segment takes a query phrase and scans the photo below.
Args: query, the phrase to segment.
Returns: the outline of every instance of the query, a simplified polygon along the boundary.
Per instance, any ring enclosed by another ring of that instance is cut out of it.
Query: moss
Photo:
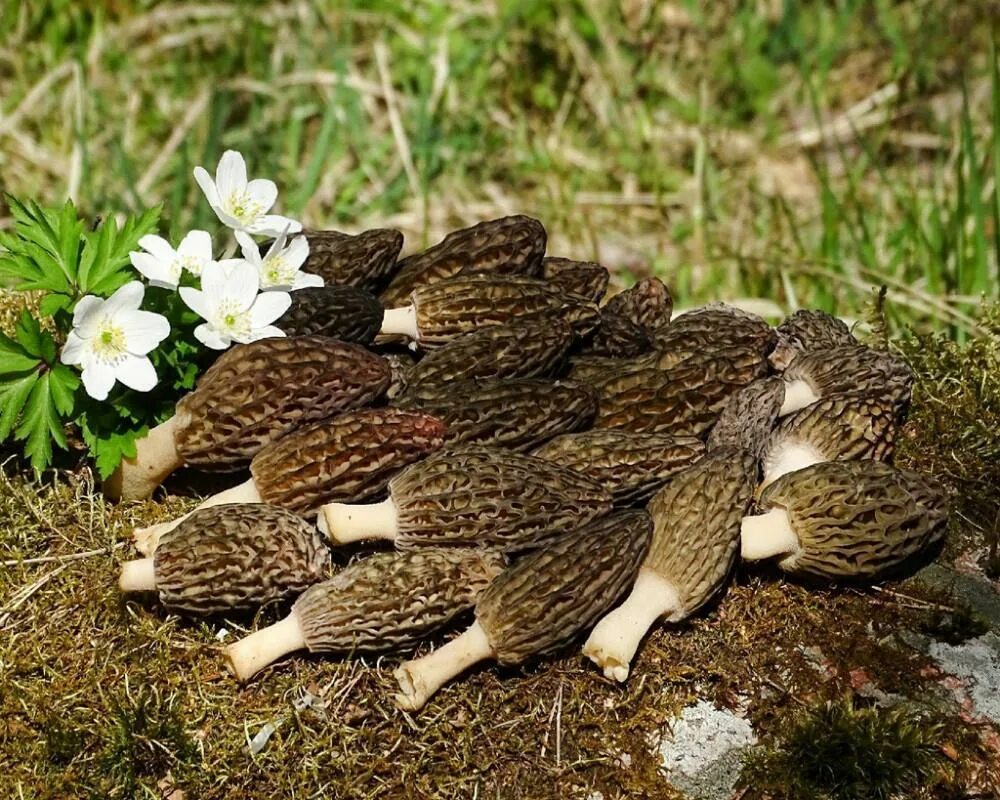
[[[937,639],[955,645],[984,634],[990,630],[989,622],[966,603],[957,600],[952,602],[952,610],[935,607],[919,625],[920,631]]]

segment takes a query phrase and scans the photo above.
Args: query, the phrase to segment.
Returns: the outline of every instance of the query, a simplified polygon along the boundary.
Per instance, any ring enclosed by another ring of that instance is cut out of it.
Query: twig
[[[24,559],[11,559],[0,562],[1,566],[15,566],[57,562],[63,562],[80,560],[99,555],[110,554],[116,550],[126,546],[126,542],[119,542],[108,547],[75,553],[57,556],[47,556]]]
[[[0,628],[5,627],[10,618],[11,614],[17,610],[22,606],[37,592],[42,588],[51,580],[69,567],[69,564],[63,564],[40,578],[32,584],[24,587],[15,594],[14,597],[8,605],[0,610]]]
[[[374,50],[377,68],[385,97],[386,109],[389,119],[391,131],[396,142],[398,152],[408,178],[414,198],[418,200],[421,198],[420,181],[412,159],[411,150],[399,112],[396,94],[392,84],[388,58],[388,49],[384,40],[375,41]]]
[[[894,598],[917,604],[924,608],[931,608],[952,613],[957,609],[945,605],[925,600],[892,590],[877,586],[872,586],[871,589],[876,592],[888,595]]]

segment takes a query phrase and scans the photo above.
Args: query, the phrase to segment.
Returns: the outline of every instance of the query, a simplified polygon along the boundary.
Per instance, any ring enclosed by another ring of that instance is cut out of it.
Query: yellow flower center
[[[269,288],[281,285],[290,286],[294,280],[295,270],[291,268],[285,260],[279,255],[264,260],[262,272],[262,288]]]
[[[250,311],[237,307],[230,299],[222,302],[217,310],[215,327],[233,338],[237,339],[248,337],[251,331]]]
[[[101,324],[96,334],[91,341],[91,348],[93,352],[100,360],[110,364],[118,363],[126,353],[126,338],[124,330],[110,319],[106,319]]]
[[[247,224],[255,220],[262,214],[263,210],[261,204],[254,200],[246,191],[239,193],[233,192],[228,198],[226,204],[226,211],[235,218],[242,224]]]

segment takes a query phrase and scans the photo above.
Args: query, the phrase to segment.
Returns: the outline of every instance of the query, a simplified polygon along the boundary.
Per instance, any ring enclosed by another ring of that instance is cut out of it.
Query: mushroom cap
[[[385,308],[404,305],[414,288],[463,273],[480,272],[495,272],[534,276],[539,274],[547,240],[546,232],[540,221],[523,215],[514,215],[481,223],[449,233],[441,242],[421,252],[409,256],[398,262],[399,270],[381,297]]]
[[[574,330],[563,320],[536,315],[513,320],[503,325],[491,326],[460,336],[423,357],[409,374],[409,386],[423,388],[432,385],[441,385],[465,379],[480,378],[525,378],[549,376],[558,370],[574,340]]]
[[[484,380],[471,379],[417,390],[400,398],[398,404],[404,407],[421,409],[438,417],[446,424],[445,441],[451,446],[480,444],[506,447],[515,450],[527,450],[559,434],[578,430],[589,425],[597,409],[596,394],[583,384],[570,381],[555,381],[542,379]]]
[[[777,342],[777,333],[762,317],[722,303],[711,303],[705,306],[691,310],[673,319],[670,323],[655,330],[654,345],[660,354],[656,364],[661,368],[665,369],[687,358],[719,346],[727,346],[738,342],[764,356],[768,355]]]
[[[862,391],[890,396],[898,408],[906,406],[910,399],[913,382],[913,372],[909,365],[899,357],[887,351],[877,350],[864,346],[852,345],[804,353],[798,356],[784,372],[785,381],[804,380],[819,397],[840,393]]]
[[[519,664],[531,657],[547,655],[569,643],[577,634],[590,628],[632,585],[649,544],[652,524],[648,515],[640,510],[627,510],[614,513],[565,533],[535,552],[520,559],[497,577],[481,595],[476,606],[476,617],[500,663],[508,665]]]
[[[652,340],[645,329],[628,318],[605,308],[600,311],[600,323],[586,351],[601,356],[610,356],[617,359],[628,359],[649,352],[652,348]]]
[[[305,288],[291,292],[292,303],[289,309],[275,324],[289,336],[319,334],[343,341],[367,345],[373,341],[380,328],[384,311],[376,297],[363,289],[351,286],[326,286]]]
[[[431,545],[472,545],[492,547],[508,552],[530,549],[550,538],[608,513],[613,505],[611,495],[594,482],[574,471],[542,459],[501,449],[475,446],[443,450],[405,469],[390,481],[389,490],[398,515],[397,548]]]
[[[384,287],[397,266],[397,259],[403,244],[403,233],[393,229],[373,229],[354,235],[333,231],[306,230],[302,232],[309,244],[309,254],[303,266],[303,270],[321,276],[327,284],[356,286],[375,293]]]
[[[946,493],[941,485],[927,476],[896,469],[880,462],[863,460],[820,463],[785,475],[764,490],[759,504],[764,512],[779,507],[787,512],[792,529],[798,538],[800,549],[777,563],[781,569],[792,574],[832,579],[871,579],[896,570],[943,539],[948,514]]]
[[[386,361],[363,347],[319,336],[269,338],[230,348],[204,373],[196,388],[177,403],[177,416],[183,420],[175,435],[177,450],[187,464],[224,471],[242,468],[265,446],[296,426],[324,419],[340,412],[370,404],[384,393],[390,381],[390,369]]]
[[[710,453],[695,464],[675,476],[671,482],[654,496],[647,507],[654,525],[650,548],[642,567],[653,570],[676,588],[681,608],[670,619],[675,621],[691,615],[708,602],[724,585],[739,552],[741,522],[751,501],[756,482],[756,459],[747,451],[736,448],[723,448]]]
[[[610,298],[604,306],[605,310],[623,317],[634,323],[651,335],[670,323],[673,306],[673,298],[668,287],[656,277],[648,277],[637,282],[630,288]]]
[[[666,369],[655,367],[633,367],[612,372],[605,378],[593,379],[599,398],[599,408],[594,424],[594,428],[620,428],[635,432],[667,433],[675,435],[702,436],[713,426],[730,396],[737,390],[763,375],[768,370],[765,355],[755,348],[739,344],[707,351]]]
[[[771,355],[771,363],[777,370],[784,370],[795,358],[799,353],[823,350],[844,346],[855,346],[860,344],[843,321],[823,311],[800,309],[787,317],[777,328],[778,343]]]
[[[772,376],[753,381],[730,396],[711,431],[707,440],[707,446],[710,451],[720,447],[736,447],[746,450],[756,457],[761,455],[770,438],[785,396],[785,384],[781,378]]]
[[[491,325],[501,325],[515,318],[538,314],[558,316],[571,325],[582,336],[596,327],[599,317],[597,306],[580,296],[567,293],[536,278],[514,275],[477,273],[461,275],[416,288],[411,296],[415,310],[420,344],[425,349],[443,345],[457,336]]]
[[[831,395],[785,418],[770,436],[764,456],[765,473],[778,456],[781,449],[790,444],[804,444],[816,449],[826,461],[837,461],[867,459],[890,462],[894,452],[897,427],[897,416],[895,405],[890,397],[862,392],[850,392]]]
[[[314,585],[297,599],[293,611],[301,628],[307,648],[313,653],[369,653],[407,650],[451,622],[455,617],[472,607],[481,593],[504,568],[505,559],[496,552],[466,548],[424,548],[403,553],[382,552],[353,563],[329,580]]]
[[[564,291],[581,296],[594,303],[600,303],[604,296],[609,282],[609,271],[599,263],[576,261],[571,259],[558,257],[546,257],[542,260],[541,278]]]
[[[330,553],[318,532],[295,514],[280,508],[264,504],[246,505],[220,505],[197,510],[162,536],[153,556],[157,590],[161,601],[165,606],[197,615],[256,608],[272,601],[297,594],[329,575]]]
[[[579,472],[610,491],[617,506],[641,505],[669,480],[703,455],[706,448],[700,439],[689,437],[676,437],[660,434],[640,433],[611,429],[586,431],[558,436],[532,451],[532,455],[549,460]]]
[[[446,427],[439,419],[424,413],[385,408],[354,411],[296,429],[260,451],[252,462],[250,467],[257,490],[264,501],[305,516],[330,502],[351,503],[361,502],[384,494],[391,477],[404,467],[425,457],[442,446]]]

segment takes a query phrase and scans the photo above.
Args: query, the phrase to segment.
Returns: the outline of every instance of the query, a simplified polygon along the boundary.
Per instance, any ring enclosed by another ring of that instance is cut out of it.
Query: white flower
[[[303,288],[324,286],[324,280],[320,276],[299,271],[309,253],[308,242],[304,236],[295,237],[286,247],[287,237],[286,232],[282,232],[274,241],[266,254],[262,258],[258,245],[250,236],[238,230],[235,235],[240,245],[245,260],[253,265],[258,270],[261,290],[279,289],[288,290],[297,290]]]
[[[169,289],[176,289],[184,269],[198,277],[206,264],[212,261],[212,243],[210,234],[206,231],[192,230],[182,239],[176,250],[162,237],[155,235],[145,235],[137,242],[146,252],[132,251],[130,256],[133,266],[148,279],[151,285]]]
[[[234,342],[247,343],[263,338],[284,336],[283,331],[271,324],[286,312],[292,302],[289,293],[275,291],[258,294],[259,278],[256,267],[242,259],[230,259],[208,264],[201,274],[201,291],[190,287],[180,287],[180,296],[187,305],[206,321],[195,329],[194,334],[205,345],[214,349],[225,349]]]
[[[267,213],[275,203],[277,196],[277,188],[273,181],[262,179],[247,180],[246,164],[242,155],[238,151],[227,150],[220,159],[214,182],[205,169],[199,166],[194,169],[195,178],[219,219],[230,228],[252,234],[276,237],[284,230],[294,233],[301,230],[301,224],[284,217]]]
[[[148,355],[170,332],[169,321],[160,314],[139,310],[144,294],[144,285],[137,280],[123,285],[106,301],[90,294],[80,299],[74,310],[73,327],[62,350],[61,361],[68,365],[82,365],[82,380],[88,394],[96,400],[105,400],[117,380],[136,391],[149,391],[157,384],[157,375]]]

